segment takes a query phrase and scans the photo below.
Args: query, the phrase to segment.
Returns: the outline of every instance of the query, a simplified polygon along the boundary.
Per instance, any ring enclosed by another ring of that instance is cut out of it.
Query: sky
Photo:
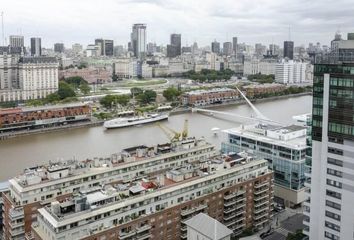
[[[267,45],[271,43],[282,45],[283,40],[289,40],[289,27],[290,29],[290,39],[294,41],[296,46],[304,44],[319,42],[323,45],[329,45],[336,31],[340,30],[346,39],[347,32],[354,32],[354,4],[352,0],[214,0],[72,0],[0,0],[0,11],[4,12],[4,36],[20,34],[25,36],[25,45],[29,45],[30,37],[42,37],[42,47],[53,47],[54,42],[62,42],[69,47],[74,43],[80,43],[85,46],[94,42],[95,38],[113,39],[115,45],[126,45],[129,40],[132,24],[137,23],[147,23],[147,41],[159,44],[168,44],[170,33],[182,33],[182,45],[190,45],[196,41],[200,47],[208,45],[215,39],[220,42],[232,41],[232,37],[237,36],[240,42],[244,42],[249,44],[262,43]]]

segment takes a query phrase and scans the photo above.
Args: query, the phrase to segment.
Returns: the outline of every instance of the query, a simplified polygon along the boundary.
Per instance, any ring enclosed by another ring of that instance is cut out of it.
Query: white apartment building
[[[275,71],[276,61],[272,59],[260,59],[262,60],[256,59],[251,59],[253,60],[245,61],[244,63],[244,67],[243,74],[246,75],[263,74],[268,75],[275,74]]]
[[[254,60],[246,61],[245,60],[244,65],[243,74],[246,75],[252,75],[260,73],[259,66],[259,60],[257,59],[252,59]]]
[[[287,61],[283,60],[283,61],[275,65],[275,80],[277,83],[286,84],[294,84],[301,83],[306,81],[306,69],[307,63],[300,62],[296,62],[292,60]]]
[[[215,53],[214,53],[211,52],[206,54],[206,61],[210,63],[210,69],[213,70],[220,71],[221,60],[219,56]]]
[[[144,78],[152,78],[153,74],[153,67],[146,63],[142,63],[142,67],[141,65],[142,69],[141,76]]]

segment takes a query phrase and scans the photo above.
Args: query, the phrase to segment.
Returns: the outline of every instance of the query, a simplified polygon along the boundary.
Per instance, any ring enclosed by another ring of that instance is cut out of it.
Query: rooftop
[[[199,213],[199,214],[190,219],[185,222],[187,226],[192,228],[211,239],[215,240],[219,240],[231,235],[234,232],[228,228],[224,225],[218,221],[204,213]]]
[[[7,114],[25,112],[31,112],[45,110],[60,109],[76,107],[80,107],[87,106],[87,104],[81,103],[71,103],[67,104],[50,105],[35,107],[27,107],[19,108],[21,107],[14,108],[0,109],[0,114]]]
[[[247,126],[241,125],[240,127],[224,130],[224,132],[228,134],[232,134],[240,136],[267,143],[294,149],[301,150],[306,148],[306,133],[307,129],[305,126],[291,125],[278,127],[280,126],[265,124],[254,124],[252,125],[245,125]]]
[[[205,90],[197,90],[191,91],[185,94],[192,95],[196,95],[212,93],[227,92],[236,92],[236,90],[229,88],[213,88],[215,89]]]
[[[58,60],[54,57],[46,57],[42,56],[40,57],[22,57],[19,62],[22,63],[26,63],[24,64],[29,63],[58,63]]]

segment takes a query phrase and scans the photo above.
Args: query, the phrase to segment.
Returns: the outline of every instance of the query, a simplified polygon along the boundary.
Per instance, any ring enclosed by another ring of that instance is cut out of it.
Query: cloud
[[[233,36],[238,36],[240,42],[252,44],[259,42],[266,44],[273,42],[280,44],[288,38],[288,28],[291,27],[291,38],[295,41],[295,45],[306,44],[310,42],[320,42],[328,45],[338,27],[343,32],[354,31],[354,5],[351,0],[314,0],[310,1],[306,0],[212,0],[108,0],[97,1],[89,0],[63,0],[59,1],[49,0],[2,0],[1,9],[5,14],[5,35],[22,33],[26,38],[26,43],[29,44],[29,38],[33,36],[42,36],[43,46],[52,47],[55,42],[63,42],[67,45],[77,42],[85,45],[93,42],[95,38],[105,38],[114,39],[115,43],[126,45],[129,40],[132,23],[142,22],[147,24],[147,31],[148,41],[154,41],[159,44],[168,44],[170,34],[174,32],[182,33],[182,43],[197,41],[200,46],[207,45],[215,39],[221,42],[230,41]]]

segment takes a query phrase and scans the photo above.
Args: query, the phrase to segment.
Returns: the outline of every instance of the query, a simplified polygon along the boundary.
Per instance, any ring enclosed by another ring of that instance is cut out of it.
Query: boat
[[[169,118],[168,114],[149,114],[145,116],[124,117],[117,118],[110,120],[104,122],[104,127],[107,129],[120,128],[132,126],[141,125],[145,124],[159,121],[166,120]]]

